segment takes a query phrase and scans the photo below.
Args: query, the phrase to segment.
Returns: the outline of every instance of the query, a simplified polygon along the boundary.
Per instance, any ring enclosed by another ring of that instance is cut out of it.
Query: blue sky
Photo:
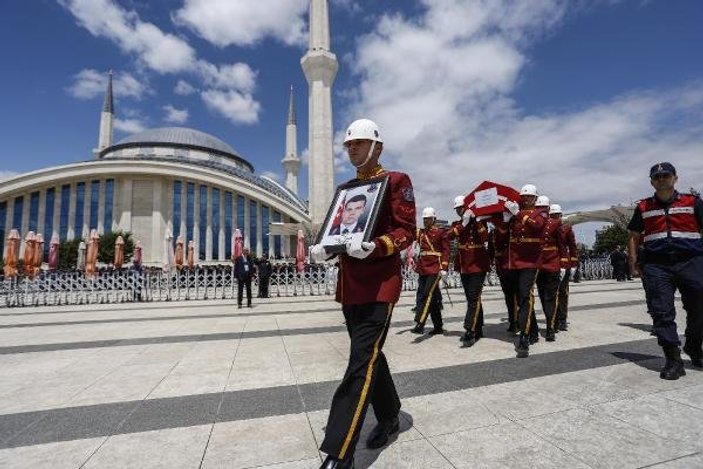
[[[631,201],[651,192],[645,176],[650,163],[670,159],[680,170],[680,186],[703,188],[703,18],[703,2],[696,0],[587,0],[473,1],[469,0],[375,1],[331,0],[332,48],[341,63],[334,90],[335,130],[339,133],[351,119],[365,115],[380,123],[386,140],[385,164],[410,173],[421,205],[435,205],[442,217],[451,218],[451,200],[486,178],[517,186],[531,181],[568,211],[598,208]],[[294,85],[299,127],[299,153],[307,148],[307,85],[298,61],[306,49],[307,0],[58,0],[8,1],[0,18],[0,60],[4,63],[0,91],[0,127],[3,149],[0,177],[59,164],[90,159],[95,143],[107,69],[115,70],[117,140],[142,128],[180,124],[208,132],[228,142],[261,173],[281,175],[288,87]],[[352,175],[339,148],[336,157],[339,182]],[[301,193],[307,192],[307,167],[301,169]]]

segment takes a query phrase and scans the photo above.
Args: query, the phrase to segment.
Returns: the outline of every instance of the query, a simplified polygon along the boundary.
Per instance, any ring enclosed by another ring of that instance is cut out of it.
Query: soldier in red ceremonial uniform
[[[546,222],[543,231],[543,244],[540,256],[537,283],[538,292],[546,320],[547,329],[545,339],[550,342],[555,341],[557,306],[560,300],[558,293],[561,280],[565,277],[569,265],[568,252],[566,241],[560,228],[562,223],[559,217],[549,217]]]
[[[579,262],[578,252],[574,233],[571,225],[562,221],[559,227],[560,235],[565,241],[568,254],[569,266],[560,282],[558,294],[557,311],[556,319],[557,323],[555,332],[564,331],[568,331],[568,307],[570,278],[574,278]],[[550,218],[556,218],[562,220],[562,207],[558,204],[552,204],[550,207]]]
[[[644,286],[659,344],[663,349],[667,361],[659,374],[662,379],[675,380],[686,374],[680,354],[680,342],[675,321],[676,313],[674,302],[675,290],[679,290],[683,306],[687,313],[684,352],[689,355],[692,365],[703,368],[703,241],[700,236],[703,225],[703,202],[698,196],[678,193],[674,188],[678,178],[672,163],[665,162],[654,165],[650,170],[650,183],[656,189],[653,196],[639,201],[628,227],[630,234],[628,245],[631,272],[638,274],[638,261],[645,276]],[[638,246],[641,242],[643,248],[638,260]]]
[[[488,239],[488,231],[484,222],[478,222],[472,211],[464,206],[464,196],[457,196],[453,202],[457,215],[462,218],[452,223],[447,235],[449,240],[457,239],[457,256],[455,260],[455,268],[460,274],[467,301],[467,308],[464,323],[465,334],[460,338],[466,347],[472,347],[483,335],[483,310],[481,300],[481,295],[484,282],[487,273],[490,269],[490,260],[486,246]]]
[[[509,224],[501,221],[495,221],[495,227],[491,232],[489,236],[489,253],[494,263],[504,297],[508,313],[507,321],[509,325],[507,331],[510,334],[514,334],[519,333],[517,312],[518,312],[516,292],[509,280],[508,260],[509,232]]]
[[[328,454],[320,469],[347,469],[355,467],[353,457],[368,406],[372,404],[378,424],[372,431],[366,442],[369,448],[380,448],[387,443],[390,435],[398,431],[400,402],[382,348],[386,338],[394,305],[399,299],[402,284],[400,252],[413,242],[416,225],[416,215],[413,188],[409,177],[403,173],[385,170],[377,163],[383,148],[378,126],[370,120],[360,119],[351,124],[346,132],[345,145],[350,161],[357,169],[357,179],[363,180],[384,176],[388,178],[387,192],[381,206],[371,242],[351,241],[346,245],[346,252],[340,255],[336,300],[341,303],[351,344],[348,366],[341,382],[334,395],[324,438],[320,450]],[[325,260],[329,257],[321,245],[313,245],[310,256],[316,261]]]
[[[442,307],[442,302],[440,281],[446,280],[450,249],[446,231],[436,225],[436,213],[432,207],[425,207],[422,214],[424,228],[418,230],[416,236],[420,249],[419,256],[416,267],[416,271],[419,275],[418,282],[418,298],[415,319],[416,324],[412,331],[412,333],[423,334],[428,314],[431,318],[434,326],[429,335],[444,334],[441,311]]]
[[[508,248],[508,270],[509,282],[517,293],[518,301],[518,316],[520,335],[516,344],[517,357],[521,358],[529,356],[530,340],[536,341],[534,334],[535,321],[534,314],[534,287],[542,244],[542,234],[545,222],[543,215],[535,206],[537,195],[537,188],[531,184],[526,184],[520,191],[521,199],[520,204],[510,201],[505,202],[505,207],[511,217],[509,226],[510,236]],[[533,336],[529,337],[532,330]]]

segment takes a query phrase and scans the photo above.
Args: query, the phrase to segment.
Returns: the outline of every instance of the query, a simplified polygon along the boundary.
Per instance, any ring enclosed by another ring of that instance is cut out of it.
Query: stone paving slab
[[[262,299],[251,308],[238,309],[233,301],[67,306],[0,310],[0,468],[318,468],[323,455],[317,449],[323,437],[332,394],[343,373],[349,346],[339,306],[329,296]],[[465,304],[458,289],[451,292],[454,306],[445,305],[446,335],[429,338],[411,335],[413,292],[402,293],[384,349],[402,400],[401,431],[385,449],[368,450],[363,442],[376,421],[369,411],[356,454],[357,468],[640,468],[703,468],[703,371],[687,367],[687,376],[671,383],[657,378],[663,361],[655,340],[651,337],[640,283],[603,281],[571,284],[570,331],[558,334],[556,343],[538,342],[527,360],[514,359],[513,338],[505,333],[505,307],[499,287],[485,288],[486,337],[469,349],[459,346]]]

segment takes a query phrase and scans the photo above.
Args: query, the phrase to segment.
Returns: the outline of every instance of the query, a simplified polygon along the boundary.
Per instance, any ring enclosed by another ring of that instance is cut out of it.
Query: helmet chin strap
[[[376,141],[372,141],[372,144],[370,148],[367,156],[365,160],[360,164],[357,164],[353,165],[357,168],[360,168],[364,166],[368,163],[371,158],[374,151],[376,145]]]

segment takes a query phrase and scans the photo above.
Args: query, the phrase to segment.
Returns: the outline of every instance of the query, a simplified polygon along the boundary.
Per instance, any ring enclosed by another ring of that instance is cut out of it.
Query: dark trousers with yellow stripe
[[[424,326],[429,315],[435,328],[439,329],[443,329],[443,322],[441,313],[442,305],[442,299],[440,287],[441,278],[438,273],[433,275],[419,275],[418,282],[418,290],[419,292],[418,305],[415,316],[415,322]]]
[[[560,282],[558,291],[559,299],[557,306],[556,320],[558,325],[560,322],[567,323],[568,313],[569,285],[570,279],[570,271],[568,268],[564,277]]]
[[[351,342],[349,361],[345,374],[333,397],[324,440],[320,448],[323,452],[341,459],[347,459],[353,455],[365,417],[368,405],[372,404],[377,421],[391,420],[399,414],[400,401],[382,350],[390,323],[393,305],[388,303],[370,303],[359,305],[343,305],[343,312]]]
[[[479,273],[461,274],[461,280],[467,301],[467,309],[464,322],[464,329],[469,332],[477,333],[482,336],[483,326],[483,311],[481,299],[481,295],[484,282],[486,276],[486,272],[477,272]]]
[[[551,272],[540,270],[537,276],[537,287],[544,314],[546,319],[547,329],[551,330],[555,329],[556,325],[557,308],[560,300],[559,295],[559,287],[560,285],[559,272]]]
[[[511,287],[516,292],[519,330],[526,335],[535,335],[537,330],[534,309],[534,289],[537,273],[537,268],[522,269],[510,270],[508,276]]]
[[[498,270],[498,276],[503,293],[508,313],[508,321],[510,325],[518,323],[518,313],[516,293],[510,279],[510,270]]]

